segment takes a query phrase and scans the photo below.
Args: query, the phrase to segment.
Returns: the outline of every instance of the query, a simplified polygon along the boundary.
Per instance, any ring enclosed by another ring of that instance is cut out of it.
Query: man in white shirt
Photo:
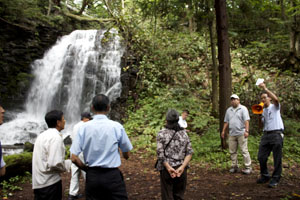
[[[69,195],[68,200],[78,199],[82,197],[84,195],[80,194],[79,193],[79,182],[81,172],[82,174],[85,179],[85,172],[81,170],[73,163],[71,165],[71,178],[69,191]],[[73,141],[74,141],[76,137],[78,130],[84,123],[92,119],[91,114],[88,112],[83,112],[81,115],[81,121],[74,125],[73,131],[71,135],[72,142]],[[83,154],[82,153],[78,156],[81,161],[84,162]]]
[[[282,159],[283,137],[284,125],[281,116],[280,111],[280,107],[281,108],[278,97],[274,93],[267,89],[265,83],[262,83],[258,86],[265,91],[261,94],[261,100],[264,104],[264,107],[261,121],[263,124],[263,135],[262,135],[259,147],[258,158],[260,165],[260,172],[261,176],[257,181],[257,183],[262,184],[267,182],[271,179],[268,186],[271,188],[277,187],[281,177],[282,169]],[[267,165],[268,158],[271,152],[273,153],[274,166],[274,170],[272,176],[270,176]]]
[[[183,110],[183,111],[180,117],[179,116],[179,121],[178,122],[180,126],[181,127],[185,129],[186,129],[188,125],[187,124],[186,120],[189,114],[189,111],[187,110]]]
[[[58,200],[62,199],[62,183],[61,179],[60,174],[70,168],[71,163],[70,160],[65,161],[65,148],[62,136],[60,131],[64,129],[65,123],[63,112],[55,110],[46,113],[45,120],[48,126],[48,129],[40,134],[37,138],[34,145],[33,157],[32,162],[32,185],[34,192],[34,200]]]
[[[5,162],[4,162],[2,153],[1,142],[0,143],[0,176],[4,176],[6,171]],[[3,124],[4,115],[5,111],[1,105],[0,106],[0,125]]]

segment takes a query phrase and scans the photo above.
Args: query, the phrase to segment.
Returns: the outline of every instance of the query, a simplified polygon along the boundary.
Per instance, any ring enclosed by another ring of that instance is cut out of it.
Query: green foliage
[[[0,190],[0,195],[7,198],[7,197],[12,195],[12,192],[17,191],[21,191],[24,189],[18,185],[30,182],[29,183],[31,182],[31,173],[26,171],[24,176],[17,176],[13,177],[6,181],[7,180],[2,181],[0,184],[2,188],[2,190]]]

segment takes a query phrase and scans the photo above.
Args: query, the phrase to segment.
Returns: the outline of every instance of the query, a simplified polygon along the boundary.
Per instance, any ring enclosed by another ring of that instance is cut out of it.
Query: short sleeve
[[[4,167],[6,164],[4,161],[3,156],[1,156],[0,168]]]
[[[248,110],[246,107],[244,107],[243,112],[243,117],[244,121],[246,121],[250,120],[250,118]]]
[[[82,139],[82,136],[84,132],[84,127],[81,126],[77,131],[77,135],[76,133],[75,138],[73,142],[72,143],[70,150],[71,153],[78,156],[82,151],[82,147],[81,143]]]
[[[224,122],[228,123],[229,121],[229,113],[227,108],[224,119]]]
[[[133,147],[123,127],[121,127],[121,137],[119,139],[118,143],[119,147],[122,151],[123,152],[129,152]]]

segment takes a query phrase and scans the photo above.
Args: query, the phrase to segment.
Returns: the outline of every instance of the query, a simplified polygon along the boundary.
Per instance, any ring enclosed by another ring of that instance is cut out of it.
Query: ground
[[[207,167],[200,167],[200,165],[194,162],[188,171],[188,183],[185,195],[185,200],[236,199],[247,199],[256,200],[270,199],[274,200],[279,199],[300,199],[300,169],[295,167],[291,168],[285,168],[282,179],[279,186],[276,188],[268,188],[266,184],[256,184],[256,180],[259,176],[259,167],[255,166],[252,174],[248,175],[244,175],[240,173],[231,174],[226,170],[212,170]],[[160,199],[160,188],[159,173],[155,171],[153,167],[155,162],[155,158],[150,156],[145,158],[142,154],[131,154],[130,160],[122,160],[122,165],[121,170],[123,173],[128,193],[129,200],[151,200]],[[25,200],[33,200],[33,192],[31,188],[31,183],[22,184],[23,191],[14,192],[12,197],[7,198],[9,199],[14,200],[20,199]],[[70,177],[70,173],[65,173],[62,175],[63,179],[63,183],[64,199],[67,199]],[[84,184],[82,179],[81,182],[81,191],[84,192]]]

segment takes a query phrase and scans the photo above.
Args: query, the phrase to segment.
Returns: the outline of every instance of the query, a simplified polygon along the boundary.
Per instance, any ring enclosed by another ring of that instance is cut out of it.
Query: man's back
[[[124,152],[128,152],[133,148],[124,129],[122,125],[117,122],[110,120],[104,115],[95,115],[93,120],[89,121],[85,123],[79,128],[78,135],[75,140],[71,148],[71,152],[78,155],[82,151],[83,151],[85,162],[89,167],[95,167],[97,166],[105,168],[115,168],[121,166],[121,161],[119,152],[119,148]]]

